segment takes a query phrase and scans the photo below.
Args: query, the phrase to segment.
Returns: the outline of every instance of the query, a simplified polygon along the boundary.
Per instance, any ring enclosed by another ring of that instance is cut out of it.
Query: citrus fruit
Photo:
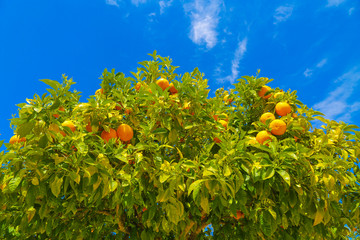
[[[64,112],[65,110],[66,109],[62,106],[61,105],[58,109],[58,111]],[[58,114],[54,114],[52,115],[56,118],[59,118],[60,115]]]
[[[9,141],[10,144],[13,144],[21,142],[25,142],[26,140],[25,136],[24,138],[23,136],[21,139],[19,135],[15,135],[11,137]]]
[[[131,126],[130,128],[130,126],[126,124],[122,124],[118,127],[117,132],[117,133],[120,139],[125,142],[126,141],[128,141],[132,139],[133,137],[133,130]]]
[[[233,217],[237,220],[244,218],[244,214],[241,212],[243,211],[237,210],[237,212],[236,216]]]
[[[261,144],[263,144],[265,141],[270,140],[271,140],[270,134],[271,136],[271,134],[266,131],[261,131],[257,134],[256,138],[257,142]]]
[[[268,119],[272,120],[271,121],[275,120],[275,118],[274,114],[273,114],[269,112],[262,114],[260,118],[260,121],[265,124]]]
[[[136,91],[139,91],[141,87],[141,83],[139,81],[135,86]]]
[[[251,138],[248,142],[249,145],[253,145],[257,143],[258,143],[256,139],[255,138]]]
[[[169,88],[170,86],[169,92],[170,90],[171,94],[175,94],[178,93],[178,92],[173,83],[170,83]]]
[[[280,116],[285,116],[291,112],[291,107],[288,103],[284,102],[280,102],[276,104],[275,109],[276,113]]]
[[[62,125],[64,127],[69,127],[73,133],[76,129],[76,128],[74,124],[71,120],[67,120],[63,122]]]
[[[258,93],[258,94],[261,98],[266,99],[270,98],[272,94],[265,95],[267,92],[271,90],[272,89],[268,86],[264,85]]]
[[[103,130],[101,134],[101,138],[103,139],[105,143],[109,142],[109,140],[115,138],[116,140],[117,136],[118,138],[116,130],[111,128],[110,128],[108,133],[107,131]]]
[[[217,121],[218,119],[218,115],[213,115],[214,120]]]
[[[132,108],[127,108],[125,111],[125,112],[128,116],[131,112],[132,114],[133,109],[132,111]]]
[[[163,79],[165,78],[160,78],[160,79],[156,81],[156,84],[162,88],[162,90],[163,90],[167,89],[170,85],[168,81],[169,80]]]
[[[286,131],[286,123],[283,121],[279,119],[276,119],[271,122],[269,126],[271,130],[271,133],[274,135],[283,135]]]

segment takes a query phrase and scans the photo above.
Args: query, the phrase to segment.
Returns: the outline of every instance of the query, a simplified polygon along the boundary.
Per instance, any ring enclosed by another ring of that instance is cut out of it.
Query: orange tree
[[[208,98],[207,81],[197,69],[181,76],[175,73],[170,59],[159,56],[154,51],[153,60],[142,62],[131,78],[121,73],[104,71],[100,89],[84,103],[79,103],[79,92],[70,91],[73,81],[64,76],[63,83],[51,80],[41,80],[51,87],[48,94],[34,97],[19,105],[19,115],[11,120],[14,136],[1,154],[0,197],[0,238],[18,239],[220,239],[339,239],[353,233],[359,226],[359,177],[360,133],[354,130],[356,126],[324,119],[319,112],[310,109],[297,100],[296,93],[268,87],[269,78],[244,76],[230,90],[218,89],[214,98]],[[311,127],[314,119],[324,123],[321,129]],[[213,235],[203,229],[210,224],[214,230]]]

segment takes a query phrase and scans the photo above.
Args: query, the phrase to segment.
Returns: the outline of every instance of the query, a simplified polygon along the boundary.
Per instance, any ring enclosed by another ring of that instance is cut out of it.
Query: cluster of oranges
[[[269,124],[270,132],[265,130],[259,132],[256,137],[256,141],[253,139],[248,143],[253,144],[257,142],[261,144],[271,139],[271,135],[282,136],[286,131],[287,125],[284,121],[280,119],[276,119],[275,115],[271,112],[267,112],[262,114],[259,120],[264,124]],[[286,102],[282,101],[275,104],[275,111],[278,116],[282,117],[286,116],[292,112],[291,106]],[[272,89],[265,85],[261,89],[258,93],[259,96],[264,99],[269,99],[272,95],[272,93],[268,93]],[[281,91],[274,94],[274,99],[285,93]]]

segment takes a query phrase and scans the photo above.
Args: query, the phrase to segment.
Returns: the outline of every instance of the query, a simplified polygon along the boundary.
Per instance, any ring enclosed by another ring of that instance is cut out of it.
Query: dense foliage
[[[104,71],[100,89],[84,103],[79,103],[79,92],[70,90],[74,82],[63,75],[63,83],[51,80],[41,80],[51,87],[45,95],[35,97],[19,105],[19,114],[10,121],[16,136],[6,145],[6,151],[1,153],[0,198],[0,238],[11,239],[127,239],[223,239],[339,239],[354,233],[359,226],[360,200],[359,172],[360,133],[354,130],[356,126],[325,119],[321,113],[308,108],[298,100],[295,92],[265,87],[271,81],[263,76],[241,77],[231,90],[217,89],[215,97],[209,98],[207,81],[198,69],[181,75],[176,74],[169,58],[160,57],[153,52],[153,60],[142,62],[131,78],[121,73]],[[203,229],[210,224],[214,228],[213,236]],[[314,120],[323,124],[320,129],[313,127]]]

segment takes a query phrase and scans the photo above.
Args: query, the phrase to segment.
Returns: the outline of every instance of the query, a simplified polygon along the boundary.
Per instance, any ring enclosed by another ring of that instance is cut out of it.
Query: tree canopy
[[[210,98],[207,80],[198,69],[181,75],[177,74],[171,60],[154,52],[151,60],[140,62],[136,72],[129,77],[122,73],[104,70],[100,89],[83,103],[79,102],[80,92],[72,90],[73,80],[63,76],[62,82],[47,79],[41,80],[51,87],[41,96],[36,94],[19,105],[18,115],[10,120],[15,135],[5,144],[6,150],[0,154],[1,167],[0,184],[0,238],[11,239],[239,239],[341,239],[354,234],[359,227],[360,199],[359,173],[360,137],[357,126],[325,119],[322,113],[309,108],[297,99],[296,91],[284,90],[266,86],[272,80],[261,76],[242,76],[229,90],[217,89],[214,97]],[[203,229],[210,224],[214,230],[213,235]]]

